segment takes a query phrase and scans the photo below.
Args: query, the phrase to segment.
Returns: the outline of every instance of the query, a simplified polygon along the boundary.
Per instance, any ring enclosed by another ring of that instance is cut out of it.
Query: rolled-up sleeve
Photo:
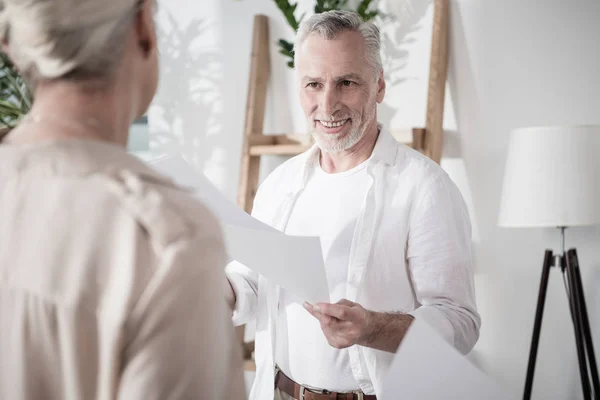
[[[464,354],[468,353],[478,340],[481,321],[477,311],[474,288],[473,265],[471,250],[471,225],[467,209],[459,190],[447,175],[439,175],[431,180],[417,200],[411,216],[407,248],[407,259],[418,306],[411,314],[415,318],[424,320],[435,329],[450,343]]]
[[[237,326],[242,325],[250,321],[256,317],[256,313],[258,294],[258,275],[247,267],[237,261],[233,261],[227,265],[225,272],[228,279],[236,295],[236,303],[233,312],[232,320],[233,324]]]

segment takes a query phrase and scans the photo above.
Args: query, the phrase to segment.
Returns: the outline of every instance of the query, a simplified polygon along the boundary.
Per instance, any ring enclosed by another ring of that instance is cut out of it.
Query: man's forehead
[[[317,32],[312,33],[306,37],[297,50],[301,53],[330,53],[332,52],[352,55],[363,54],[365,50],[365,45],[363,37],[359,32],[349,31],[343,31],[345,32],[340,32],[333,38],[328,39]]]
[[[329,76],[341,77],[341,76],[353,74],[360,76],[364,75],[369,67],[369,65],[366,59],[363,44],[356,44],[356,38],[353,34],[357,34],[359,39],[362,41],[360,34],[356,32],[345,32],[332,39],[327,39],[312,33],[300,46],[296,55],[296,66],[298,75],[301,79],[306,76],[311,77],[320,77],[325,74]]]

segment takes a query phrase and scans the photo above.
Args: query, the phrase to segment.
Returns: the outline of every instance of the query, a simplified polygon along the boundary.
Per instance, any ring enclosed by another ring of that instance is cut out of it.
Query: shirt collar
[[[393,166],[397,161],[398,143],[391,135],[388,131],[382,124],[378,124],[379,133],[376,143],[369,161],[371,165],[379,161],[384,163],[389,166]],[[309,150],[297,157],[300,164],[299,172],[294,177],[295,182],[290,188],[290,192],[295,192],[303,189],[306,183],[311,175],[314,168],[319,161],[320,149],[315,143]]]
[[[371,158],[372,162],[381,161],[390,166],[394,166],[397,161],[398,146],[398,142],[391,135],[388,131],[382,124],[378,124],[379,133]]]

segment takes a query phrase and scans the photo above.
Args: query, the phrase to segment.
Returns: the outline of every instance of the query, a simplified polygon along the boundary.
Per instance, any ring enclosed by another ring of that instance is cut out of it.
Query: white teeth
[[[347,120],[345,120],[334,122],[322,121],[321,119],[321,124],[329,128],[339,127],[343,125],[346,121]]]

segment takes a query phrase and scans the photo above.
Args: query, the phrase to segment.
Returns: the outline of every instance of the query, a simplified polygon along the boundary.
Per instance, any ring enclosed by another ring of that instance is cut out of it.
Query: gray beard
[[[345,137],[339,138],[335,135],[328,135],[323,133],[319,133],[315,131],[312,134],[318,147],[324,152],[333,153],[339,153],[350,149],[358,143],[364,134],[369,121],[375,118],[376,106],[374,106],[370,113],[366,115],[364,119],[355,118],[351,114],[350,117],[353,122],[358,122]]]
[[[330,135],[314,132],[312,134],[318,146],[322,151],[330,153],[338,153],[350,149],[359,142],[365,131],[359,128],[353,129],[345,136],[339,139],[334,135]]]

